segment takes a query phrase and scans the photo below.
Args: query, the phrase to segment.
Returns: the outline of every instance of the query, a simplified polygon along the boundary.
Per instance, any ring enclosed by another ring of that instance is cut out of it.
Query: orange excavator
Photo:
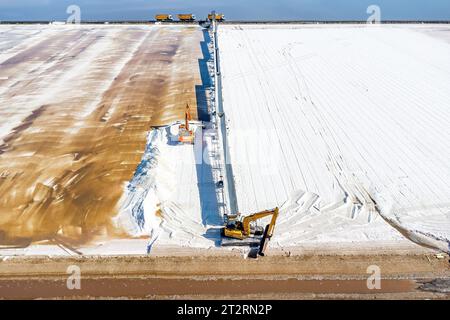
[[[190,144],[194,144],[195,137],[194,130],[190,130],[190,122],[192,118],[190,111],[190,107],[188,103],[186,106],[185,115],[185,123],[180,125],[179,128],[179,142],[181,143]]]

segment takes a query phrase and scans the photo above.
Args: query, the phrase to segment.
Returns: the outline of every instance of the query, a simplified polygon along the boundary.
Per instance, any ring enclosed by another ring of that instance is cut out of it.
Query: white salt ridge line
[[[118,226],[123,228],[131,235],[137,237],[145,235],[150,236],[156,226],[152,223],[146,225],[152,218],[156,212],[160,202],[156,195],[156,182],[155,169],[158,164],[160,157],[160,149],[162,131],[155,129],[148,134],[146,149],[140,164],[137,169],[133,179],[127,185],[124,193],[120,202],[119,215],[114,219]],[[146,201],[150,192],[153,201]]]
[[[382,215],[384,219],[405,236],[412,241],[420,245],[437,249],[445,253],[450,254],[450,238],[447,231],[450,230],[450,222],[443,219],[441,215],[435,224],[431,224],[424,228],[424,225],[416,220],[411,222],[404,222],[403,219],[404,214],[399,217],[399,212],[403,211],[397,208],[395,204],[391,203],[392,204],[386,205],[388,214]],[[446,218],[450,220],[450,207],[447,207],[448,211]],[[429,217],[429,208],[427,214]],[[436,228],[437,225],[441,228]]]
[[[286,203],[281,206],[279,218],[276,227],[275,234],[271,243],[271,247],[276,247],[285,248],[301,244],[312,243],[320,243],[335,242],[337,234],[340,243],[351,243],[355,241],[367,241],[367,236],[372,237],[380,232],[384,233],[386,228],[384,221],[380,219],[374,222],[369,222],[361,216],[355,219],[349,217],[349,212],[351,212],[354,206],[350,203],[336,203],[334,207],[323,210],[320,209],[320,198],[315,194],[310,192],[296,191]],[[394,239],[401,239],[400,235],[390,228]],[[343,237],[338,233],[346,232],[348,237]],[[370,224],[370,230],[366,229]],[[330,234],[330,229],[334,230]]]
[[[169,145],[167,133],[171,131],[176,135],[176,125],[171,128],[153,129],[149,134],[146,150],[140,165],[137,169],[134,177],[128,185],[120,202],[120,212],[115,221],[118,226],[124,227],[127,232],[134,237],[150,236],[148,251],[156,245],[173,245],[183,247],[211,248],[219,238],[206,239],[205,235],[210,227],[202,225],[201,216],[201,210],[198,196],[191,198],[191,191],[184,181],[192,181],[191,173],[186,174],[186,167],[196,171],[194,163],[179,163],[185,161],[187,154],[192,153],[192,146],[176,145]],[[189,184],[197,189],[197,183]],[[157,211],[162,215],[162,219],[156,215]],[[176,162],[175,168],[171,165]]]
[[[277,40],[281,38],[280,34],[274,35],[273,30],[264,30],[264,33],[261,33],[261,31],[257,30],[259,32],[252,32],[250,36],[243,40],[236,42],[239,45],[233,44],[233,48],[237,48],[236,52],[240,51],[235,57],[231,59],[232,63],[228,65],[226,61],[227,57],[226,49],[228,49],[226,41],[229,39],[221,40],[223,62],[224,66],[225,65],[223,74],[225,79],[227,79],[228,75],[233,67],[241,68],[239,72],[235,72],[235,74],[239,74],[239,78],[238,78],[231,76],[232,80],[225,80],[225,86],[227,83],[227,81],[234,81],[234,85],[231,91],[235,93],[239,100],[234,101],[230,101],[233,97],[226,94],[225,95],[226,112],[229,114],[235,110],[233,108],[229,109],[226,109],[231,107],[229,106],[242,105],[240,104],[247,106],[244,108],[239,108],[238,116],[234,117],[230,117],[235,121],[238,121],[245,117],[249,105],[252,106],[254,105],[255,101],[260,105],[264,106],[267,102],[267,108],[273,109],[271,106],[276,106],[277,108],[276,112],[269,111],[272,119],[277,119],[273,117],[279,117],[279,109],[283,110],[282,114],[288,115],[286,119],[276,120],[275,123],[282,123],[289,128],[291,120],[296,118],[298,113],[295,109],[287,110],[283,108],[289,108],[290,104],[283,101],[282,105],[278,105],[277,99],[281,97],[290,99],[292,97],[292,93],[280,93],[284,91],[282,85],[286,85],[288,88],[291,82],[288,81],[289,75],[292,70],[286,68],[285,73],[281,72],[274,68],[275,71],[266,74],[267,70],[273,63],[271,60],[265,61],[263,59],[276,52],[272,49],[277,47],[272,43],[271,47],[261,46],[261,45],[270,43],[265,41],[264,41],[272,36],[276,36]],[[365,174],[362,177],[360,173],[358,173],[356,181],[353,173],[349,175],[344,172],[350,172],[355,171],[354,164],[361,163],[367,163],[364,153],[361,153],[361,151],[365,151],[364,149],[360,151],[358,157],[363,157],[360,159],[356,158],[354,159],[350,158],[343,163],[337,164],[342,160],[342,155],[340,155],[336,158],[333,154],[335,154],[338,149],[344,148],[346,159],[350,155],[352,155],[352,149],[348,149],[346,142],[348,141],[352,142],[355,138],[364,137],[364,132],[361,134],[353,134],[343,140],[340,138],[336,139],[339,143],[336,144],[337,148],[333,148],[336,149],[330,153],[328,151],[324,154],[328,154],[331,156],[330,160],[332,160],[331,164],[331,168],[346,168],[343,172],[344,175],[342,177],[349,176],[343,181],[348,180],[350,183],[350,188],[353,184],[356,188],[355,190],[359,195],[358,197],[363,199],[363,201],[370,204],[371,200],[369,194],[376,193],[380,191],[380,186],[373,184],[373,175],[366,175],[371,172],[363,173],[368,169],[373,170],[375,169],[375,173],[380,170],[376,167],[373,169],[369,166],[367,167],[363,166],[359,168],[356,172],[360,172]],[[343,99],[344,104],[338,107],[335,102],[337,100],[326,102],[326,105],[320,100],[326,98],[330,94],[324,95],[323,92],[324,92],[323,88],[326,87],[328,88],[326,84],[324,84],[324,80],[327,81],[330,76],[341,75],[347,71],[343,68],[342,72],[330,73],[326,73],[320,74],[320,68],[327,62],[337,62],[342,60],[342,57],[345,57],[349,55],[349,53],[351,57],[352,50],[347,53],[344,53],[344,55],[335,57],[327,57],[328,60],[324,59],[318,65],[317,60],[314,65],[308,73],[306,79],[310,82],[317,73],[317,85],[315,85],[311,88],[316,90],[317,88],[322,89],[317,91],[314,95],[314,101],[319,101],[318,105],[323,109],[323,107],[328,104],[334,108],[339,110],[346,107],[348,103],[345,104],[345,99]],[[446,190],[448,187],[443,184],[439,185],[439,182],[447,180],[445,179],[439,179],[437,176],[437,180],[432,185],[430,184],[428,188],[434,191],[434,193],[427,196],[436,199],[436,196],[445,198]],[[440,90],[438,93],[429,91],[424,93],[424,98],[428,98],[429,101],[431,96],[431,104],[434,105],[439,102],[435,99],[435,103],[432,99],[437,97],[444,103],[449,100],[448,95],[442,93],[447,91]],[[242,81],[238,79],[243,77],[247,78],[249,83],[255,79],[256,75],[256,79],[260,79],[260,84],[264,89],[261,94],[254,92],[250,94],[248,93],[252,92],[253,88],[246,85],[242,85]],[[347,130],[342,130],[342,126],[337,132],[333,127],[337,125],[333,123],[336,118],[339,118],[340,114],[337,114],[337,117],[334,115],[328,125],[333,125],[327,130],[331,130],[329,135],[326,130],[320,133],[323,138],[329,137],[333,137],[340,136],[336,133],[349,133],[345,131]],[[438,70],[434,69],[434,72],[438,72],[438,74],[433,78],[442,79],[439,83],[439,79],[436,85],[433,86],[430,84],[429,88],[439,88],[439,86],[444,89],[446,81],[448,84],[448,76],[444,76],[443,73]],[[334,40],[332,38],[326,41],[324,41],[323,34],[317,33],[319,32],[313,30],[312,33],[315,33],[313,41],[320,45],[322,40],[324,42],[326,42],[329,48],[333,48]],[[435,174],[436,170],[427,171],[432,168],[423,168],[425,169],[422,175],[421,180],[417,180],[413,185],[420,185],[421,181],[427,183],[427,177]],[[318,184],[320,193],[322,197],[328,198],[327,192],[322,192],[328,188],[324,185],[325,180],[322,178],[319,179],[324,181]],[[257,126],[259,124],[257,117],[262,115],[260,111],[251,111],[253,114],[252,120],[247,120],[247,123],[253,123],[256,121]],[[431,60],[435,62],[438,61],[445,61],[445,55],[442,54],[442,52],[438,52],[437,57],[435,53]],[[318,51],[321,55],[325,55],[325,56],[329,53],[338,54],[342,48],[336,47],[333,51],[325,50]],[[349,35],[356,39],[356,44],[359,41],[365,41],[369,40],[369,44],[371,39],[365,39],[362,37],[358,38],[354,36],[359,34],[352,31]],[[301,117],[296,124],[290,131],[295,133],[294,128],[298,128],[298,130],[304,130],[304,126],[300,124],[302,120]],[[432,159],[435,163],[438,168],[442,167],[442,162],[436,161],[436,159],[442,158],[442,154],[440,155],[436,155],[436,157],[432,157]],[[334,83],[341,85],[347,83],[351,78],[343,78],[345,79],[334,80]],[[264,68],[259,71],[258,65],[254,66],[254,61],[262,61]],[[254,46],[252,45],[259,46],[257,50],[253,50],[249,48],[245,48],[246,51],[241,50],[239,51],[242,47],[249,46]],[[444,134],[448,134],[448,127],[441,127],[443,128],[438,127]],[[308,36],[307,32],[302,32],[303,36],[298,38],[304,41]],[[362,75],[354,74],[352,78],[358,80],[361,79],[366,79],[360,76]],[[286,175],[290,176],[292,174],[296,174],[295,170],[288,169]],[[448,149],[448,144],[445,144],[444,140],[441,140],[441,145],[444,149]],[[244,35],[238,33],[238,31],[233,30],[234,36],[240,37]],[[270,96],[271,92],[277,92],[277,98],[274,97],[273,100]],[[272,81],[265,86],[265,79],[278,79],[273,81]],[[389,156],[395,154],[395,148],[390,152],[385,154]],[[253,58],[258,58],[252,60],[252,58],[246,59],[249,52],[253,55]],[[313,44],[311,47],[311,43],[308,43],[308,46],[303,47],[308,49],[311,48],[315,49]],[[355,94],[347,90],[347,95],[351,98]],[[446,44],[445,46],[441,46],[441,50],[448,51],[448,47]],[[350,60],[358,62],[358,56],[348,59]],[[226,29],[221,34],[227,36],[227,32],[230,33],[230,31]],[[326,30],[330,32],[331,35],[336,34],[336,30]],[[241,125],[232,123],[236,127],[241,129],[244,127]],[[395,64],[388,67],[395,71],[396,73]],[[412,79],[410,80],[411,75],[407,76],[409,82],[416,83]],[[272,183],[262,182],[260,184],[270,186]],[[253,191],[254,194],[263,194],[262,191]],[[251,96],[253,100],[246,100],[246,95]],[[262,101],[258,101],[260,96],[266,96]],[[283,125],[276,125],[276,128],[282,128],[278,130],[282,130]],[[239,93],[239,89],[242,87],[246,91]],[[407,149],[403,149],[402,152],[407,153],[411,151]],[[298,138],[294,136],[289,140],[298,140]],[[424,163],[430,162],[424,159],[422,160],[418,160]],[[263,34],[264,36],[264,40],[262,40],[258,37]],[[284,78],[284,82],[279,80],[280,75]],[[315,126],[316,128],[320,128],[320,121]],[[311,163],[320,163],[320,161],[308,161]],[[435,190],[439,190],[441,187],[440,193],[435,194]],[[260,178],[262,173],[259,173],[255,178]],[[443,114],[445,117],[449,117],[448,112]],[[389,170],[384,169],[380,172],[389,172]],[[315,174],[323,175],[320,170]],[[282,189],[280,187],[276,187],[274,191]],[[370,207],[368,212],[370,217],[370,211],[374,211]],[[302,114],[302,117],[309,116],[309,114]],[[434,42],[427,38],[424,40],[430,41],[432,45],[432,43]],[[305,63],[302,64],[302,69],[305,69]],[[311,54],[308,56],[312,57],[316,56],[315,54]],[[315,146],[316,150],[319,146],[320,151],[320,144]],[[385,175],[386,178],[390,179],[389,175]],[[443,170],[444,174],[450,172]],[[274,55],[275,59],[280,59],[275,55]],[[299,103],[293,102],[293,106]],[[380,106],[375,105],[374,108],[375,109]],[[358,124],[358,119],[356,119],[356,122],[352,122]],[[417,117],[417,115],[415,119],[422,118],[424,117]],[[425,70],[432,75],[428,69]],[[345,190],[348,192],[348,188],[346,186]],[[268,95],[271,101],[267,100]],[[336,93],[331,92],[331,96]],[[384,103],[383,99],[379,103]],[[349,166],[346,166],[345,163],[350,164]],[[401,66],[399,71],[403,70]],[[371,116],[377,116],[376,113]],[[353,150],[358,150],[358,148],[354,148]],[[379,162],[376,159],[374,163]],[[244,186],[249,184],[247,183],[243,184]],[[420,192],[423,194],[423,188]],[[410,200],[415,199],[410,197],[409,197]],[[314,177],[313,181],[318,178]],[[364,185],[368,186],[366,191],[366,186],[365,188]],[[386,188],[387,184],[382,187]],[[400,34],[404,34],[403,30]],[[367,33],[363,35],[367,37]],[[298,72],[294,70],[294,74]],[[397,88],[395,92],[399,92]],[[266,121],[265,127],[267,127],[267,123]],[[423,125],[420,129],[424,129]],[[308,178],[308,176],[304,176],[304,178]],[[417,193],[418,189],[413,193]],[[368,73],[370,78],[371,73]],[[442,108],[445,105],[441,104]],[[411,119],[415,118],[412,115]],[[375,227],[371,226],[372,230]],[[363,64],[363,66],[369,66],[364,64]],[[270,126],[270,119],[269,121],[269,128]],[[364,147],[364,140],[362,144]],[[225,51],[224,48],[224,42],[225,44]],[[235,161],[236,157],[232,160]],[[341,176],[340,173],[337,177]],[[347,33],[350,30],[346,30]],[[369,52],[368,50],[363,52]],[[448,65],[448,59],[446,62]],[[251,67],[252,67],[256,69],[251,69]],[[306,91],[309,91],[308,87]],[[355,111],[359,111],[356,108]],[[445,109],[441,110],[445,112]],[[370,133],[375,131],[369,131]],[[389,140],[387,144],[389,146]],[[332,144],[328,146],[334,146]],[[289,149],[285,150],[289,152]],[[401,152],[400,155],[404,155]],[[293,158],[290,155],[289,158]],[[239,171],[238,174],[242,174]],[[267,193],[265,197],[267,199]],[[426,47],[431,47],[429,46],[423,46]],[[305,55],[304,51],[302,54]],[[371,122],[368,123],[370,126]],[[346,183],[342,184],[345,186]],[[376,139],[372,141],[377,141]],[[339,162],[334,161],[339,160]],[[287,183],[282,183],[285,185]],[[285,64],[289,65],[290,63]],[[353,38],[349,38],[350,40]],[[401,89],[405,91],[407,90]],[[345,128],[349,128],[348,126]],[[392,131],[390,134],[392,135]],[[339,153],[342,151],[338,151]],[[279,199],[277,202],[279,203]],[[408,37],[411,38],[415,37]],[[346,121],[342,122],[345,123]],[[354,182],[351,181],[355,180]]]
[[[384,219],[404,235],[414,242],[429,247],[433,247],[450,254],[450,237],[449,233],[450,227],[450,202],[440,203],[422,203],[414,207],[401,207],[397,200],[389,194],[383,194],[379,197],[382,199],[379,206],[385,209],[380,213]],[[426,219],[422,218],[426,215]]]
[[[176,186],[171,193],[167,193],[161,205],[164,217],[162,226],[166,231],[158,242],[162,244],[174,244],[181,246],[208,248],[214,246],[214,242],[220,239],[220,233],[208,232],[211,227],[217,224],[216,217],[219,213],[213,202],[217,194],[213,191],[215,183],[213,170],[205,163],[195,164],[196,159],[193,154],[192,146],[169,145],[165,143],[165,149],[162,153],[170,167],[159,166],[158,171],[166,173],[171,167],[175,181],[172,185]],[[196,129],[196,145],[194,149],[201,147],[202,153],[210,155],[213,149],[211,135],[203,135],[202,130]],[[157,179],[159,188],[166,179],[161,173],[162,178]],[[177,125],[170,130],[173,137],[177,136]],[[206,238],[207,233],[210,235]]]

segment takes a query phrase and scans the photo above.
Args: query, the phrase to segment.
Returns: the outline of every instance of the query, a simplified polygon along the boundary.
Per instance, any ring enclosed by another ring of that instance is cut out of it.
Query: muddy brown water
[[[148,298],[160,296],[202,296],[202,295],[223,297],[236,295],[240,296],[245,295],[272,294],[275,298],[279,294],[364,294],[387,293],[407,293],[415,290],[417,286],[413,280],[381,280],[381,289],[369,290],[365,280],[300,280],[296,279],[276,280],[253,279],[235,280],[226,279],[208,280],[178,279],[109,279],[85,279],[80,282],[80,290],[68,290],[66,281],[60,280],[0,280],[0,297],[7,299],[27,299],[44,298],[105,297],[115,298],[119,297],[142,298]]]
[[[33,241],[47,240],[60,241],[70,245],[84,244],[94,239],[127,236],[113,226],[111,219],[118,214],[118,204],[126,184],[132,177],[145,149],[147,133],[153,125],[165,124],[182,119],[186,102],[191,105],[196,118],[196,87],[202,84],[198,61],[203,57],[200,44],[203,39],[202,29],[195,27],[158,28],[123,28],[119,30],[83,27],[79,30],[54,34],[23,50],[0,65],[0,73],[8,77],[0,89],[6,89],[0,99],[0,114],[3,122],[21,115],[23,120],[4,136],[0,138],[0,245],[26,246]],[[81,64],[84,68],[81,73],[78,69]],[[30,111],[22,115],[24,109]]]

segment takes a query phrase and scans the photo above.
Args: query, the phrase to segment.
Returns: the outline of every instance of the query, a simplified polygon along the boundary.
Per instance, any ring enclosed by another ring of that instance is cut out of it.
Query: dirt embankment
[[[68,242],[72,244],[85,243],[99,236],[121,236],[120,230],[115,230],[110,219],[117,214],[117,206],[126,183],[132,177],[144,151],[147,133],[152,125],[171,122],[182,118],[185,104],[190,103],[196,109],[196,85],[201,84],[198,62],[202,55],[200,45],[203,36],[200,28],[142,28],[124,27],[107,29],[103,28],[81,27],[77,29],[52,33],[0,63],[0,72],[7,80],[1,83],[0,113],[3,121],[18,122],[0,137],[0,244],[26,246],[32,241],[49,240]]]

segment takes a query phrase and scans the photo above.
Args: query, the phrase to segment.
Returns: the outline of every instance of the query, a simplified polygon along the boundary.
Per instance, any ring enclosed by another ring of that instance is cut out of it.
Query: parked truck
[[[179,20],[183,22],[191,22],[196,20],[196,18],[194,14],[179,14],[177,15]]]
[[[157,14],[155,17],[156,21],[161,22],[173,21],[172,15],[166,14]]]
[[[225,18],[224,14],[217,14],[216,12],[215,17],[216,21],[224,21],[225,19]],[[214,14],[208,14],[208,20],[211,21],[212,21],[214,16],[212,15]]]

